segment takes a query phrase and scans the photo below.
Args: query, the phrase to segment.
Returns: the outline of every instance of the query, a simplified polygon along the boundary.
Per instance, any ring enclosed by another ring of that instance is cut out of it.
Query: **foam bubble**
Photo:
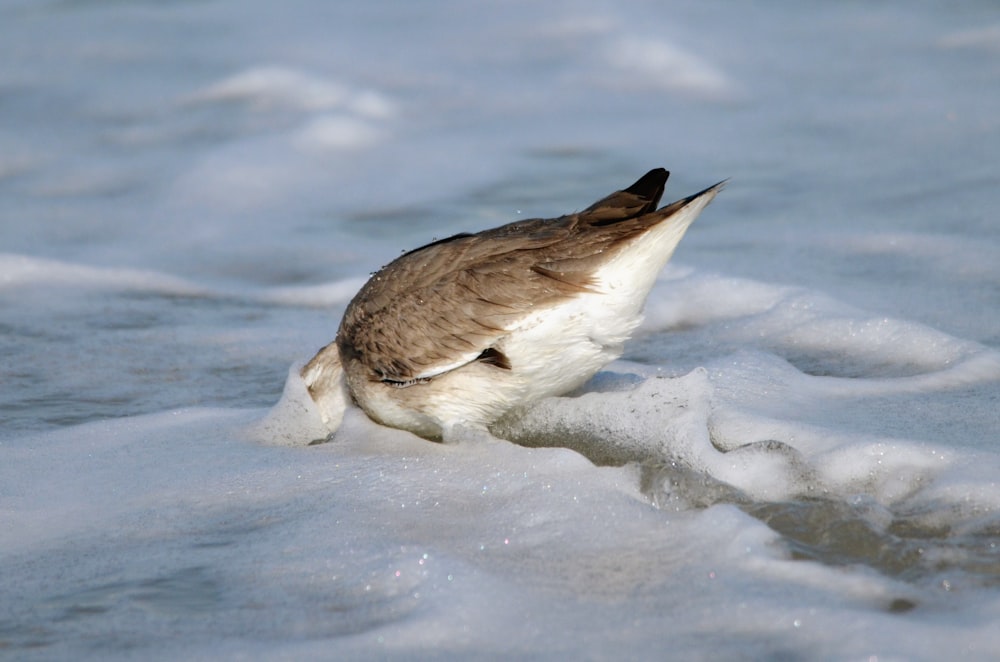
[[[302,365],[296,364],[290,367],[281,398],[267,413],[261,420],[255,423],[247,429],[247,434],[262,443],[299,446],[325,440],[328,435],[340,425],[340,420],[333,420],[328,424],[324,422],[320,411],[309,393],[300,373]]]

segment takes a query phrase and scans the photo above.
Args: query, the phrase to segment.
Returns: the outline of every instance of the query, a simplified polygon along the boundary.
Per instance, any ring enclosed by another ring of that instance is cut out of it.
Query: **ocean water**
[[[1000,647],[1000,12],[994,3],[597,2],[425,2],[8,0],[0,5],[0,659],[408,659],[525,657],[539,659],[997,659]],[[449,234],[580,209],[658,165],[671,169],[670,200],[730,177],[729,185],[691,229],[647,301],[646,320],[623,357],[569,397],[549,399],[488,437],[443,446],[378,426],[353,407],[329,443],[309,446],[316,426],[294,369],[333,338],[343,308],[371,272],[403,251]]]

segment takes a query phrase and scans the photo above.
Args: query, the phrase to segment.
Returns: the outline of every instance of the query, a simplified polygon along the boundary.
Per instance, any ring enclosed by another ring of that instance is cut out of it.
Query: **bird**
[[[564,395],[576,389],[623,352],[625,343],[641,322],[644,304],[651,288],[691,223],[726,184],[725,180],[658,209],[670,172],[656,167],[626,188],[604,197],[582,211],[548,219],[520,220],[473,234],[460,233],[405,253],[372,275],[347,306],[335,338],[302,367],[300,374],[330,433],[340,425],[345,407],[353,400],[374,422],[408,431],[432,441],[445,441],[456,427],[487,430],[505,415],[527,408],[546,397]]]

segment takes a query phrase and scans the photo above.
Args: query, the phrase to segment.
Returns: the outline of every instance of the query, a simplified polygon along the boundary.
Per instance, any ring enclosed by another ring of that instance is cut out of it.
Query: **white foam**
[[[663,637],[705,627],[724,638],[745,628],[774,634],[845,620],[860,607],[879,621],[879,609],[913,590],[871,573],[855,572],[789,559],[774,531],[730,505],[666,513],[651,509],[637,490],[636,470],[597,467],[564,449],[528,449],[501,442],[444,446],[375,425],[354,409],[336,441],[309,449],[264,448],[237,441],[247,413],[189,411],[82,427],[46,439],[47,454],[29,446],[13,457],[22,476],[44,469],[50,481],[11,480],[13,465],[4,464],[4,484],[17,490],[19,515],[0,534],[12,571],[9,588],[19,596],[36,592],[44,600],[37,613],[60,613],[60,604],[106,610],[134,628],[127,606],[146,606],[145,619],[158,623],[183,609],[187,640],[218,641],[209,650],[243,651],[248,635],[256,652],[321,652],[335,639],[342,654],[384,650],[410,653],[440,646],[455,652],[510,650],[509,632],[526,618],[538,627],[519,638],[524,651],[564,650],[590,628],[626,628],[629,650],[660,651]],[[74,540],[73,579],[57,591],[39,585],[48,571],[65,563],[58,541]],[[183,650],[190,642],[143,634],[166,651]],[[601,637],[583,643],[592,651],[621,643]],[[280,612],[280,617],[260,621],[260,607]],[[983,644],[993,640],[976,630],[969,635]],[[680,651],[699,648],[681,637]],[[21,554],[42,549],[27,565]],[[813,632],[806,640],[818,646],[824,639]],[[636,624],[633,614],[637,607],[648,615]],[[109,635],[111,641],[128,640],[128,634]]]
[[[641,330],[644,334],[702,327],[724,345],[755,346],[803,364],[806,370],[816,371],[816,378],[797,385],[817,394],[857,396],[909,392],[923,392],[991,381],[1000,377],[1000,353],[915,322],[871,315],[816,292],[718,276],[702,275],[660,282],[647,303],[646,318]],[[778,367],[783,379],[801,382],[795,371]],[[852,379],[822,375],[825,370],[847,370]]]
[[[659,280],[649,297],[645,309],[645,320],[640,331],[646,333],[691,325],[703,325],[708,323],[744,317],[766,312],[776,306],[793,292],[793,288],[733,277],[713,276],[672,268],[666,273],[672,277],[664,277]]]
[[[380,141],[383,135],[381,130],[368,121],[348,116],[338,115],[324,115],[312,119],[292,136],[293,143],[301,150],[348,150],[368,147]]]
[[[177,277],[149,270],[109,267],[95,267],[24,255],[0,253],[0,288],[19,288],[31,285],[59,285],[71,288],[90,287],[147,291],[169,294],[196,296],[205,294],[208,289],[193,282]]]
[[[342,198],[352,187],[343,185],[350,179],[357,178],[358,158],[389,138],[397,105],[384,94],[375,90],[345,84],[292,67],[267,65],[247,69],[181,97],[179,106],[238,103],[251,112],[244,133],[201,156],[198,162],[175,179],[171,198],[177,203],[198,206],[210,205],[216,208],[242,214],[276,206],[284,213],[308,213],[287,205],[292,199],[301,205],[314,196],[316,190],[327,190],[331,181],[338,184],[337,197]],[[312,201],[325,207],[329,199]]]
[[[365,283],[366,278],[350,278],[336,281],[314,285],[307,285],[263,288],[253,293],[254,298],[260,301],[284,305],[319,307],[331,307],[343,305],[350,301]]]
[[[713,97],[729,96],[735,87],[723,72],[703,58],[661,38],[648,38],[630,35],[615,40],[605,46],[605,56],[610,64],[628,81],[636,84],[669,90]]]
[[[138,291],[169,295],[199,297],[235,297],[245,300],[277,305],[322,308],[336,308],[349,302],[365,282],[365,278],[349,278],[320,284],[256,288],[248,287],[209,287],[184,278],[151,270],[111,267],[98,267],[25,255],[0,253],[0,289],[14,290],[31,286],[57,286],[71,289],[84,288],[111,291]]]
[[[624,21],[608,13],[587,13],[586,8],[570,18],[561,18],[543,23],[533,31],[541,41],[559,43],[564,50],[578,55],[580,61],[587,62],[591,67],[587,72],[588,83],[595,83],[606,89],[648,89],[701,98],[719,99],[732,97],[737,87],[730,77],[701,53],[696,53],[661,35],[649,36],[637,31],[637,26],[630,18]]]
[[[331,425],[325,424],[318,408],[309,393],[307,387],[300,374],[302,364],[295,364],[290,367],[281,398],[267,413],[263,418],[247,428],[247,435],[261,443],[296,446],[302,446],[327,439],[328,435],[339,427],[340,420],[333,421]]]
[[[387,97],[372,90],[354,90],[344,85],[321,76],[282,66],[268,65],[250,68],[212,84],[190,95],[186,101],[190,103],[237,101],[248,103],[253,108],[259,110],[290,109],[314,112],[344,109],[364,117],[384,119],[394,115],[394,105]]]

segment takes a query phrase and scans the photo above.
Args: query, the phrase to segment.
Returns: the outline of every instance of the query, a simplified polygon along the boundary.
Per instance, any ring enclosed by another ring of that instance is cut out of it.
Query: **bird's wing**
[[[627,223],[655,211],[669,173],[660,168],[647,174],[627,189],[612,194],[579,213],[556,218],[520,221],[474,235],[457,235],[406,253],[374,275],[353,300],[346,311],[337,339],[342,356],[358,359],[369,369],[371,378],[403,386],[424,381],[479,360],[502,369],[512,367],[495,345],[526,316],[588,290],[594,270],[606,256],[602,254],[624,235],[634,236],[648,227]]]

